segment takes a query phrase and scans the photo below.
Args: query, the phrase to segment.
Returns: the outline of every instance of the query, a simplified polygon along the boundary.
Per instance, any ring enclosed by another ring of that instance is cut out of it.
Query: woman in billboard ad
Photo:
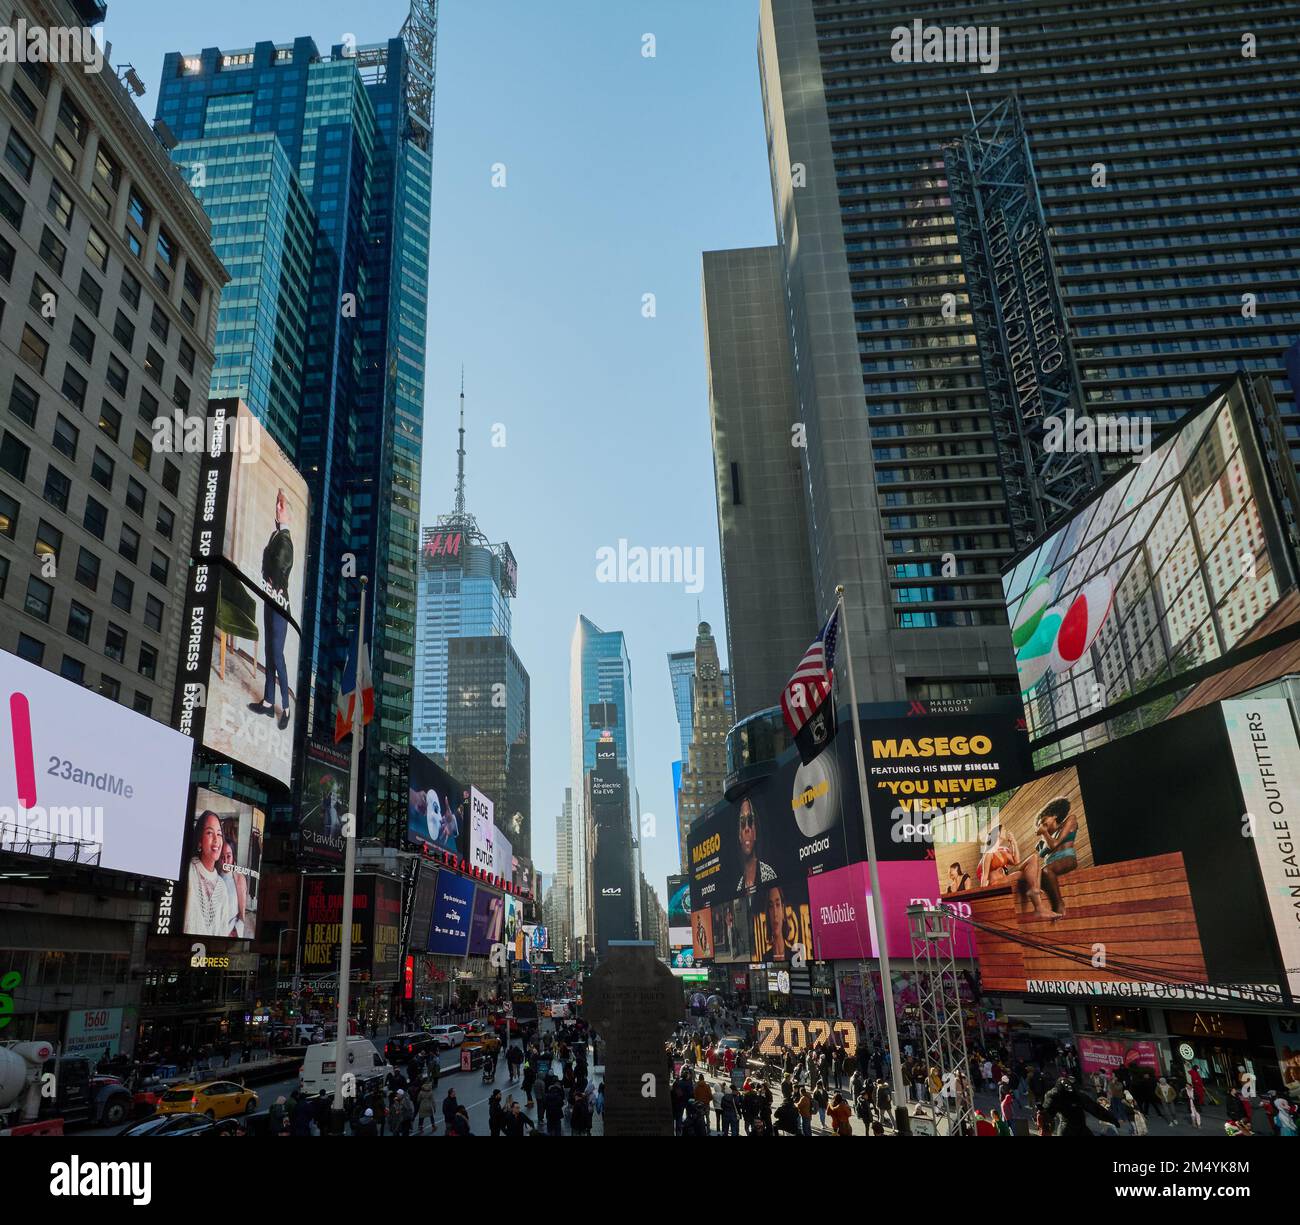
[[[251,939],[255,937],[257,896],[256,883],[260,868],[261,811],[200,788],[196,800],[197,812],[191,830],[191,856],[186,873],[186,894],[184,934],[220,938]]]

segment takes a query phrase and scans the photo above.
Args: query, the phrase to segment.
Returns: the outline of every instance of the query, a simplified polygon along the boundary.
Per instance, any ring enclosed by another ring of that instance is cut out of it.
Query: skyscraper
[[[687,840],[690,823],[722,799],[726,773],[726,734],[732,723],[721,672],[716,642],[709,624],[702,621],[698,627],[694,658],[694,677],[692,687],[692,727],[691,740],[682,772],[682,784],[678,804],[679,862],[684,873],[688,871]]]
[[[313,519],[304,620],[303,678],[310,701],[303,734],[326,739],[360,593],[354,575],[369,575],[368,618],[377,707],[371,747],[409,743],[415,656],[415,602],[431,179],[436,0],[414,0],[400,36],[376,46],[335,46],[323,56],[312,40],[165,56],[157,115],[179,142],[173,154],[218,219],[217,247],[239,267],[239,287],[221,315],[214,390],[245,397],[310,482]],[[367,775],[373,787],[381,755],[368,752]]]
[[[680,758],[672,763],[675,817],[680,833],[681,823],[681,786],[683,770],[688,761],[693,734],[695,680],[696,672],[696,650],[669,652],[668,664],[675,709],[679,730]],[[734,706],[731,671],[725,669],[720,672],[728,727],[734,720]]]
[[[556,819],[556,855],[557,869],[554,879],[553,898],[548,923],[552,926],[551,940],[556,962],[572,960],[573,904],[573,809],[572,788],[565,788],[564,799]]]
[[[1016,689],[998,574],[1012,547],[1003,485],[964,282],[942,151],[1011,92],[1020,96],[1050,238],[1088,407],[1174,420],[1240,363],[1268,373],[1282,393],[1281,352],[1289,340],[1300,282],[1276,193],[1276,117],[1297,100],[1300,51],[1285,35],[1294,19],[1282,2],[1153,15],[1066,5],[1011,6],[1000,12],[998,66],[895,59],[898,8],[871,0],[762,0],[759,61],[799,412],[806,434],[804,462],[816,613],[828,614],[837,582],[846,584],[860,699],[942,697]],[[1244,282],[1221,283],[1221,268],[1258,269],[1268,265],[1268,306],[1243,310]],[[976,12],[930,4],[907,15],[965,27],[981,23]],[[1230,27],[1276,47],[1264,63],[1217,33]]]
[[[605,632],[585,617],[579,616],[571,643],[570,672],[570,738],[574,843],[574,945],[583,955],[592,950],[593,917],[591,911],[592,868],[591,822],[588,777],[597,765],[597,743],[607,738],[615,767],[625,776],[622,804],[626,813],[628,870],[632,886],[637,878],[632,872],[634,845],[632,799],[635,794],[635,771],[632,753],[631,665],[622,631]]]

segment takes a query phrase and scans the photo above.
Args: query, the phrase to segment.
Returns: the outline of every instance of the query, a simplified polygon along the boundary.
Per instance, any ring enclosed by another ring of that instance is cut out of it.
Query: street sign
[[[470,1048],[462,1046],[460,1053],[460,1063],[461,1071],[472,1071],[472,1052]]]

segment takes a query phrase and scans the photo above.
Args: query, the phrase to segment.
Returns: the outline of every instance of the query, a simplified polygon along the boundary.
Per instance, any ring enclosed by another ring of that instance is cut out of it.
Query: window
[[[174,512],[166,506],[159,503],[156,529],[160,535],[169,540],[173,538],[175,518]]]
[[[190,389],[181,378],[177,377],[174,384],[173,397],[174,404],[183,410],[188,408],[190,397]]]
[[[99,428],[116,443],[119,437],[121,421],[121,413],[107,401],[102,401],[98,424]]]
[[[160,228],[157,241],[157,252],[159,259],[169,267],[173,266],[175,249],[173,241],[166,230]]]
[[[18,501],[10,495],[0,491],[0,534],[11,539],[15,538],[20,509]]]
[[[130,304],[133,309],[139,307],[141,296],[141,286],[139,281],[128,271],[124,269],[122,274],[120,291],[122,298]]]
[[[20,230],[24,213],[25,205],[22,197],[6,178],[0,175],[0,215],[16,230]]]
[[[18,135],[17,131],[11,128],[6,144],[4,157],[6,162],[17,171],[25,182],[30,182],[31,174],[34,167],[35,158],[34,153],[30,146]]]
[[[105,638],[104,654],[115,662],[122,663],[124,659],[127,637],[126,631],[119,626],[110,622],[107,627]]]
[[[85,644],[89,644],[93,615],[92,611],[74,600],[70,605],[67,629],[68,635]]]
[[[132,707],[133,710],[148,717],[152,717],[153,698],[141,691],[135,691]]]
[[[115,194],[120,185],[120,168],[112,155],[101,140],[96,157],[96,174]]]
[[[134,344],[135,326],[127,316],[120,309],[116,312],[113,329],[113,334],[116,341],[130,354]]]
[[[77,159],[74,153],[62,139],[56,136],[53,143],[53,152],[56,159],[69,175],[75,176],[77,169]]]
[[[162,483],[165,490],[175,496],[179,496],[180,469],[169,461],[164,461],[162,476]]]
[[[147,628],[156,632],[162,632],[163,602],[151,594],[147,594],[145,602],[144,622]]]
[[[179,342],[178,360],[183,369],[191,375],[194,371],[196,354],[192,346],[182,337]]]
[[[152,308],[150,326],[150,331],[165,344],[169,337],[170,324],[166,315],[156,303]]]
[[[52,329],[57,307],[57,295],[45,281],[38,275],[34,275],[31,290],[29,296],[29,305]]]
[[[6,589],[9,570],[9,562],[7,558],[0,557],[0,597],[4,596]]]
[[[141,538],[139,532],[125,523],[122,527],[119,543],[119,554],[132,563],[137,563]]]
[[[67,251],[65,244],[60,241],[49,227],[44,226],[39,251],[41,259],[58,274],[62,275],[66,259]]]
[[[134,232],[128,229],[125,233],[125,238],[132,255],[138,259],[142,259],[143,247],[143,242]]]
[[[63,541],[63,533],[43,518],[39,522],[35,540],[34,551],[37,556],[51,555],[57,560],[61,550]]]
[[[71,488],[71,479],[52,464],[48,466],[43,492],[44,499],[50,504],[66,514]]]
[[[88,232],[85,251],[87,257],[102,273],[107,271],[109,252],[107,240],[92,227]],[[123,286],[125,292],[125,276]]]
[[[84,269],[81,274],[78,296],[79,300],[91,310],[97,318],[102,302],[103,288]]]
[[[110,353],[105,374],[106,381],[113,391],[125,398],[128,385],[128,372],[124,363],[114,355]]]
[[[53,442],[56,449],[70,459],[75,459],[78,445],[79,430],[60,413],[57,417],[53,438]]]
[[[100,570],[100,561],[99,557],[82,546],[79,550],[78,560],[75,575],[76,581],[93,591],[97,590]]]
[[[65,230],[70,230],[74,212],[74,204],[72,199],[56,180],[51,186],[48,202],[49,211]]]
[[[158,416],[159,408],[159,401],[142,387],[138,407],[139,416],[152,427]]]
[[[152,440],[137,431],[135,436],[132,453],[133,462],[147,473],[149,469],[153,453]]]
[[[114,461],[96,447],[91,473],[92,479],[111,491],[113,482],[114,468]]]
[[[146,349],[144,364],[145,373],[157,384],[161,386],[164,363],[162,356],[150,344]]]
[[[69,363],[65,368],[64,376],[61,388],[63,395],[80,410],[84,411],[85,399],[88,387],[87,380]]]
[[[43,98],[47,94],[50,77],[50,70],[47,64],[39,61],[30,60],[25,62],[20,62],[19,66],[36,87]]]
[[[126,504],[128,509],[137,515],[143,517],[145,508],[146,496],[146,489],[139,481],[132,477],[128,477],[127,484]]]
[[[100,693],[111,700],[116,701],[120,699],[120,683],[109,675],[101,674]]]
[[[151,681],[156,679],[158,655],[156,649],[149,645],[142,643],[139,650],[137,672]]]
[[[107,521],[107,508],[88,494],[83,519],[83,526],[93,535],[102,541],[105,537]]]
[[[38,125],[38,105],[30,96],[25,89],[21,88],[16,78],[11,87],[10,94],[12,99],[19,110],[34,127]]]
[[[49,621],[53,595],[53,589],[50,584],[33,575],[29,576],[24,609],[30,615],[45,623]]]
[[[70,655],[64,654],[59,674],[64,678],[79,684],[84,684],[85,666],[83,662]]]
[[[151,578],[165,586],[169,576],[169,559],[162,551],[154,548],[150,569]]]
[[[40,397],[37,392],[19,377],[14,377],[9,403],[9,412],[29,426],[34,426]]]
[[[65,92],[60,101],[58,116],[59,121],[79,145],[84,145],[86,136],[88,132],[88,123],[85,116]]]
[[[74,352],[88,363],[93,361],[95,338],[93,331],[80,317],[74,317],[70,338],[70,344]]]
[[[91,198],[101,216],[106,220],[111,220],[114,204],[113,200],[105,192],[97,182],[91,185]]]
[[[37,665],[42,663],[45,646],[42,642],[25,634],[19,634],[16,652],[20,658]]]
[[[192,266],[187,265],[184,275],[183,282],[184,293],[193,298],[195,305],[201,301],[203,282]]]
[[[8,431],[5,431],[0,446],[0,467],[21,481],[25,480],[30,452],[29,448]]]
[[[11,280],[17,250],[6,240],[0,237],[0,277],[6,281]]]
[[[25,325],[19,351],[21,359],[43,376],[45,370],[45,366],[48,353],[48,343],[41,338],[29,325]]]
[[[151,210],[136,190],[132,189],[129,194],[128,205],[128,216],[139,228],[143,232],[148,232],[151,215]]]
[[[130,614],[132,608],[134,592],[134,582],[122,572],[118,572],[115,576],[113,585],[112,604]]]

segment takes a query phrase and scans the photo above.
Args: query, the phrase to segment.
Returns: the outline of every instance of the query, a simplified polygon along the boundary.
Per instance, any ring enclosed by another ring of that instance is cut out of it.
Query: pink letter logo
[[[25,694],[15,691],[9,699],[18,798],[24,808],[34,808],[37,800],[36,789],[36,777],[33,744],[28,700]]]

